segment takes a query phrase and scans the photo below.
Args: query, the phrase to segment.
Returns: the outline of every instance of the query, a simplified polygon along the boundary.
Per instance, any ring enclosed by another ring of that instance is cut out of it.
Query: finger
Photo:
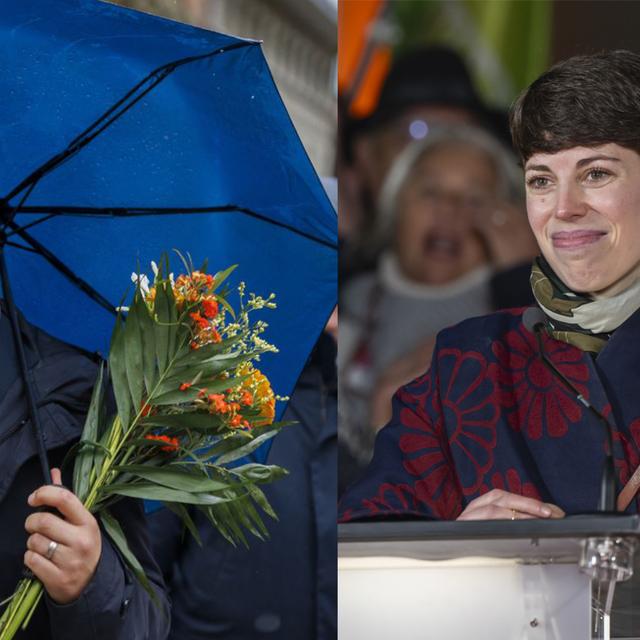
[[[69,523],[53,513],[43,512],[38,512],[28,516],[25,522],[25,530],[31,534],[38,533],[49,539],[73,548],[78,535],[78,527]]]
[[[51,555],[49,550],[51,541],[52,540],[38,533],[35,533],[30,536],[27,541],[27,549],[31,550],[60,567],[60,566],[64,565],[64,557],[67,553],[68,547],[58,542],[57,546]]]
[[[473,509],[467,508],[458,518],[458,520],[503,520],[510,520],[533,519],[537,517],[528,513],[521,513],[516,510],[492,504]]]
[[[24,563],[45,586],[45,589],[48,584],[55,584],[61,582],[63,577],[62,572],[55,564],[38,553],[31,550],[27,550],[24,555]]]
[[[475,508],[491,505],[495,505],[509,509],[514,509],[519,512],[529,514],[536,517],[545,518],[551,517],[553,513],[551,506],[538,500],[517,494],[498,489],[494,489],[471,502],[469,506]]]
[[[566,514],[560,507],[551,503],[545,503],[552,511],[551,518],[563,518],[567,515]]]
[[[55,485],[62,485],[61,470],[57,468],[52,468],[51,471],[52,483]]]
[[[86,524],[90,521],[91,517],[89,513],[82,504],[75,494],[63,487],[50,485],[46,485],[36,490],[29,497],[28,502],[32,507],[45,506],[56,508],[70,523],[80,525]]]

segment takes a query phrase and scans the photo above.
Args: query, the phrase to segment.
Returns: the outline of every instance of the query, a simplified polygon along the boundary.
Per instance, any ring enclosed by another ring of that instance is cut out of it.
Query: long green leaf
[[[143,373],[146,392],[147,397],[150,394],[156,383],[157,377],[157,358],[154,339],[155,337],[155,328],[153,320],[141,293],[138,291],[134,297],[133,308],[139,324],[141,341],[142,345]]]
[[[237,435],[232,436],[221,442],[219,446],[215,447],[210,451],[211,455],[216,456],[215,463],[220,465],[229,463],[245,456],[252,452],[262,444],[272,438],[278,433],[279,429],[273,429],[265,432],[240,446],[241,441]],[[223,454],[222,451],[228,451]]]
[[[163,374],[167,367],[169,356],[169,349],[171,325],[170,325],[172,314],[169,308],[168,286],[166,282],[158,282],[156,285],[156,291],[154,301],[154,305],[155,321],[154,326],[155,344],[157,363],[159,369],[159,373]]]
[[[280,479],[287,476],[289,472],[285,469],[276,465],[267,465],[256,463],[251,463],[233,468],[232,472],[239,475],[248,480],[257,483],[269,483]]]
[[[176,358],[175,365],[176,370],[186,367],[198,364],[202,361],[225,351],[226,351],[241,340],[246,335],[246,331],[235,336],[225,339],[218,343],[213,343],[203,346],[198,349],[189,350],[182,357]]]
[[[112,337],[109,359],[109,367],[118,413],[124,429],[128,428],[130,422],[131,406],[131,402],[129,389],[126,372],[126,360],[124,338],[124,329],[122,320],[118,316]]]
[[[239,496],[235,495],[228,497],[215,496],[207,493],[192,493],[185,491],[173,489],[148,482],[143,482],[132,485],[126,484],[115,484],[105,487],[103,493],[107,495],[114,494],[136,498],[197,505],[215,505],[238,499]]]
[[[97,442],[100,430],[99,426],[104,395],[104,363],[101,363],[95,383],[80,442],[80,446],[75,461],[73,476],[73,490],[78,497],[83,503],[90,489],[89,480],[94,458],[94,452],[93,447],[100,446]]]
[[[188,471],[189,467],[181,467],[177,465],[169,465],[161,467],[150,467],[146,465],[125,465],[117,468],[120,470],[134,475],[150,482],[175,489],[195,493],[215,492],[234,488],[232,483],[211,479],[202,475],[202,472]]]
[[[218,431],[222,428],[223,424],[218,416],[203,412],[187,412],[187,413],[168,415],[148,415],[141,423],[146,426],[152,426],[163,427],[173,429],[188,429],[200,432],[210,433],[214,433]]]
[[[178,516],[194,538],[200,547],[202,545],[202,541],[197,527],[190,514],[188,509],[184,504],[165,502],[164,505],[170,510]]]
[[[142,333],[140,323],[140,311],[138,302],[141,295],[138,289],[134,296],[134,302],[126,319],[124,330],[125,366],[127,381],[132,402],[132,407],[135,413],[141,408],[144,383],[143,352]]]
[[[128,545],[126,537],[118,521],[105,509],[98,515],[101,521],[105,530],[115,545],[125,561],[134,573],[140,583],[156,606],[160,607],[160,602],[156,593],[146,575],[142,566],[136,557],[130,549]]]

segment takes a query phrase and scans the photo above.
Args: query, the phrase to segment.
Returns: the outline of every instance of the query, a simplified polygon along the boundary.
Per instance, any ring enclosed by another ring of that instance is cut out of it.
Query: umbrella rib
[[[258,46],[259,42],[251,41],[244,41],[231,44],[201,55],[187,57],[167,63],[155,69],[139,82],[86,129],[70,142],[64,150],[55,155],[30,174],[4,197],[6,203],[26,188],[36,183],[47,174],[77,153],[125,113],[176,69],[184,65],[201,60],[236,49],[251,46]],[[151,85],[136,96],[132,98],[147,82]]]
[[[91,215],[111,217],[132,217],[158,215],[185,214],[198,214],[232,212],[238,212],[282,228],[317,243],[332,249],[337,250],[336,244],[296,228],[286,223],[269,218],[248,208],[233,204],[207,207],[175,208],[143,208],[66,206],[62,205],[52,206],[41,205],[16,207],[16,213],[31,214],[49,213],[45,218],[33,222],[28,226],[34,226],[55,216],[70,215]],[[15,224],[13,233],[7,234],[8,237],[26,228]]]
[[[50,251],[13,221],[9,220],[6,224],[21,238],[31,246],[32,250],[41,256],[78,288],[98,304],[114,315],[118,315],[115,307],[101,294],[97,291],[88,283],[77,275],[66,265]],[[20,247],[22,250],[26,247]]]

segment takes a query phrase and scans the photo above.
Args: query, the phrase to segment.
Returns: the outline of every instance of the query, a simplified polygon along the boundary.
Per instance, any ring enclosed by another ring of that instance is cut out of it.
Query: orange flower
[[[179,390],[184,392],[185,391],[191,387],[193,385],[190,383],[185,383],[187,382],[183,383],[179,386]]]
[[[224,395],[220,394],[210,394],[208,397],[212,409],[217,413],[226,413],[229,411],[229,407],[228,403],[224,400]]]
[[[143,401],[141,408],[140,414],[143,418],[144,417],[148,416],[151,410],[151,406]]]
[[[199,390],[198,395],[199,398],[203,398],[207,393],[207,389],[205,388],[203,388]]]
[[[169,437],[164,435],[147,434],[145,437],[148,440],[166,443],[166,446],[162,446],[160,450],[167,452],[172,452],[176,451],[179,447],[179,442],[178,438]]]
[[[217,301],[209,299],[204,299],[202,302],[205,317],[210,319],[214,318],[218,314],[219,310]]]
[[[206,329],[210,326],[209,321],[205,318],[203,318],[199,312],[193,312],[189,314],[192,319],[199,327],[201,329]]]
[[[229,423],[231,427],[236,427],[240,425],[242,420],[242,416],[239,414],[235,414],[231,419]]]
[[[245,389],[242,393],[241,400],[240,398],[240,403],[246,406],[251,406],[253,402],[253,397],[252,393],[246,390]]]
[[[220,343],[222,340],[221,336],[217,330],[216,329],[212,329],[211,334],[211,339],[213,343]]]
[[[238,373],[243,376],[248,376],[242,383],[241,387],[243,390],[249,390],[253,391],[254,405],[260,408],[260,416],[263,420],[258,420],[254,422],[254,426],[261,426],[271,424],[275,417],[275,397],[268,379],[262,372],[249,363],[247,363],[238,368]]]
[[[199,349],[200,347],[200,345],[195,341],[191,341],[190,344],[190,348],[193,350]]]

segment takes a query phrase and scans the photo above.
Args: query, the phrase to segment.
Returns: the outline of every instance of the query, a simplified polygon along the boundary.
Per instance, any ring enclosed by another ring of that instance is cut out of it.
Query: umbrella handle
[[[12,296],[6,264],[4,251],[5,247],[5,233],[0,229],[0,280],[13,336],[13,340],[23,381],[30,419],[33,426],[36,446],[45,484],[52,484],[51,472],[42,428],[40,422],[35,399],[34,382],[28,366],[21,332],[19,324],[17,310]]]

